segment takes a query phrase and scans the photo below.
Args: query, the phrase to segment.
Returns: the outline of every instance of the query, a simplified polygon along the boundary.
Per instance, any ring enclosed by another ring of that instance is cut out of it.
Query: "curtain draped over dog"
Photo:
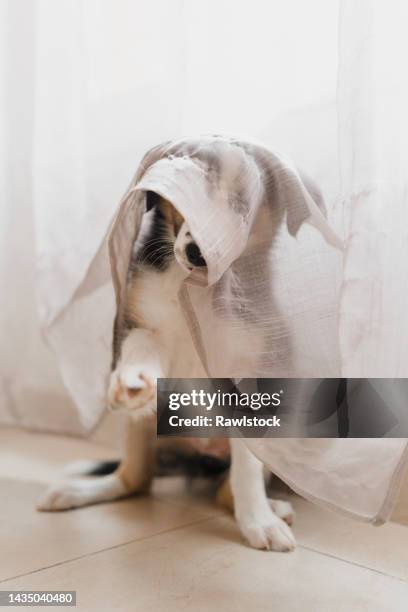
[[[339,267],[337,254],[307,227],[273,254],[277,273],[276,290],[287,287],[296,266],[302,278],[286,309],[299,360],[308,373],[308,355],[319,350],[318,338],[323,334],[326,317],[321,305],[331,299],[337,317],[335,335],[339,348],[338,370],[333,374],[348,377],[405,376],[408,368],[406,264],[408,257],[407,223],[408,87],[403,62],[408,50],[405,30],[408,8],[404,1],[342,0],[339,5],[318,0],[311,3],[246,2],[163,2],[39,0],[35,3],[1,0],[0,5],[0,121],[4,138],[0,138],[0,277],[2,285],[0,379],[0,419],[5,422],[64,431],[90,431],[103,412],[115,307],[105,247],[101,245],[121,193],[146,149],[168,137],[214,132],[256,139],[289,155],[317,181],[324,193],[330,221],[345,242],[344,257]],[[367,496],[367,506],[350,509],[345,500],[325,500],[369,518],[386,516],[381,497],[388,485],[385,471],[378,498]],[[327,264],[339,277],[339,294],[315,283]],[[323,440],[308,449],[297,447],[300,467],[302,454],[335,457]],[[279,449],[266,458],[279,474]],[[314,240],[311,257],[298,256]],[[313,478],[309,478],[309,495],[314,497]],[[254,444],[253,451],[260,455],[266,450]],[[385,455],[378,454],[376,462],[386,464]],[[80,378],[70,365],[80,365]],[[295,478],[306,479],[301,468]],[[310,375],[317,376],[313,360]],[[44,336],[54,353],[44,346]]]
[[[245,377],[261,378],[276,377],[341,376],[341,357],[338,353],[338,310],[333,307],[330,297],[337,303],[341,286],[335,263],[329,256],[329,247],[341,250],[341,243],[331,229],[318,206],[318,193],[310,187],[287,159],[255,144],[214,136],[168,142],[151,149],[143,159],[127,193],[121,202],[108,235],[109,255],[117,301],[115,339],[123,337],[127,276],[133,243],[139,232],[146,205],[146,191],[154,191],[173,203],[187,223],[208,266],[195,269],[185,280],[179,293],[179,303],[188,324],[193,342],[208,376],[239,379]],[[403,439],[340,439],[244,438],[245,443],[266,465],[302,495],[324,505],[376,523],[386,520],[391,512],[408,456],[408,442]],[[289,422],[298,432],[308,410],[305,392],[291,394]],[[349,416],[353,421],[363,406],[364,397],[372,406],[367,414],[371,427],[375,421],[373,397],[362,383],[348,383],[364,394]],[[234,328],[234,351],[231,356],[223,345],[222,326]],[[301,231],[305,222],[310,223],[327,243],[325,252],[316,236]],[[305,309],[304,293],[313,286],[324,286],[327,292],[313,292],[309,308]],[[290,261],[287,244],[297,235],[296,260]],[[299,270],[299,260],[309,261],[310,275],[306,278]],[[78,367],[72,362],[66,365],[77,379]],[[285,283],[275,284],[283,266]],[[278,262],[267,255],[281,251]],[[106,254],[99,252],[96,262],[106,260]],[[355,388],[349,397],[350,402],[357,396]],[[286,311],[292,303],[302,307]],[[114,360],[119,349],[114,341]]]

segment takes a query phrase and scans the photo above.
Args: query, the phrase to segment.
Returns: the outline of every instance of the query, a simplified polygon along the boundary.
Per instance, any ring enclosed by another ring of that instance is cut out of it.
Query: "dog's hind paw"
[[[53,511],[64,510],[81,506],[88,503],[86,493],[83,487],[85,480],[79,484],[79,481],[71,481],[73,482],[60,483],[49,487],[46,491],[40,498],[37,503],[37,509],[41,511]]]
[[[128,494],[124,485],[120,479],[115,474],[95,479],[69,480],[58,483],[49,487],[37,503],[37,510],[42,511],[58,511],[71,509],[102,502],[117,499]]]
[[[295,518],[295,512],[291,503],[283,500],[268,499],[270,506],[276,515],[283,520],[290,526],[293,525]]]

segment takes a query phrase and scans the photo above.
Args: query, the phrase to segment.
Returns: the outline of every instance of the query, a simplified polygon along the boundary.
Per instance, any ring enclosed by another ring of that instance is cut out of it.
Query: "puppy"
[[[121,343],[120,357],[111,375],[107,399],[112,410],[128,414],[123,460],[113,473],[96,478],[76,479],[52,486],[39,502],[38,509],[45,511],[62,510],[120,498],[149,490],[153,477],[157,446],[164,443],[156,438],[156,386],[158,378],[206,378],[206,373],[195,351],[187,325],[178,303],[178,292],[184,279],[193,269],[206,264],[186,222],[170,202],[151,192],[147,192],[147,208],[152,210],[146,213],[140,236],[136,242],[129,272],[126,311],[126,330]],[[262,463],[250,453],[242,439],[230,439],[231,468],[217,496],[219,503],[233,510],[242,534],[253,548],[287,551],[294,549],[295,541],[289,525],[293,518],[293,510],[288,502],[267,499]],[[225,350],[217,372],[218,377],[230,377],[223,369],[223,363],[230,363],[228,351],[233,355],[238,344],[248,346],[262,341],[244,328],[220,319],[215,332]],[[214,452],[214,441],[191,440],[190,445],[204,453],[223,456],[228,443],[225,439]],[[189,441],[180,439],[179,443],[186,445]]]

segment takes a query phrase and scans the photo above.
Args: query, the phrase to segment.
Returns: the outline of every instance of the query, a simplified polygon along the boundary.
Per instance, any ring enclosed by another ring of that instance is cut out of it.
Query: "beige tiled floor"
[[[293,554],[259,552],[245,546],[232,519],[214,506],[202,487],[188,493],[179,479],[163,479],[158,482],[151,498],[139,498],[62,513],[44,514],[35,512],[34,505],[46,482],[54,479],[66,462],[74,459],[112,456],[105,447],[79,440],[0,429],[0,482],[2,497],[0,508],[0,589],[51,589],[76,590],[79,611],[117,611],[170,612],[183,610],[239,612],[250,609],[254,610],[323,612],[404,611],[408,610],[408,526],[394,523],[378,528],[360,524],[324,511],[297,497],[292,498],[298,514],[294,529],[300,546]],[[401,517],[404,512],[404,504],[400,503]]]

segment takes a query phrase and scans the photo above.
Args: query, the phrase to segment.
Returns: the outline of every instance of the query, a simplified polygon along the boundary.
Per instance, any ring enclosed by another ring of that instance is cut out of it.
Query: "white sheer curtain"
[[[380,0],[344,0],[341,4],[340,22],[339,83],[338,96],[341,185],[344,211],[346,245],[339,331],[343,362],[343,375],[348,376],[377,377],[408,377],[408,274],[408,75],[403,65],[408,54],[408,40],[405,27],[408,20],[408,4],[402,0],[387,2]]]
[[[249,1],[217,0],[189,2],[181,0],[0,0],[0,284],[2,295],[0,314],[0,422],[74,432],[89,430],[98,420],[100,401],[85,424],[80,422],[57,368],[62,355],[54,355],[42,338],[41,330],[52,328],[83,278],[120,197],[146,148],[166,139],[203,133],[222,133],[259,140],[288,154],[320,183],[329,204],[335,204],[347,242],[339,334],[345,375],[402,375],[406,347],[404,258],[407,247],[405,231],[406,133],[401,130],[405,123],[406,95],[402,62],[408,47],[403,30],[406,9],[403,1],[346,1],[328,0]],[[101,309],[113,309],[112,294],[101,287]],[[88,390],[101,400],[103,387]],[[108,330],[102,343],[110,343]],[[368,248],[371,257],[361,255]]]

